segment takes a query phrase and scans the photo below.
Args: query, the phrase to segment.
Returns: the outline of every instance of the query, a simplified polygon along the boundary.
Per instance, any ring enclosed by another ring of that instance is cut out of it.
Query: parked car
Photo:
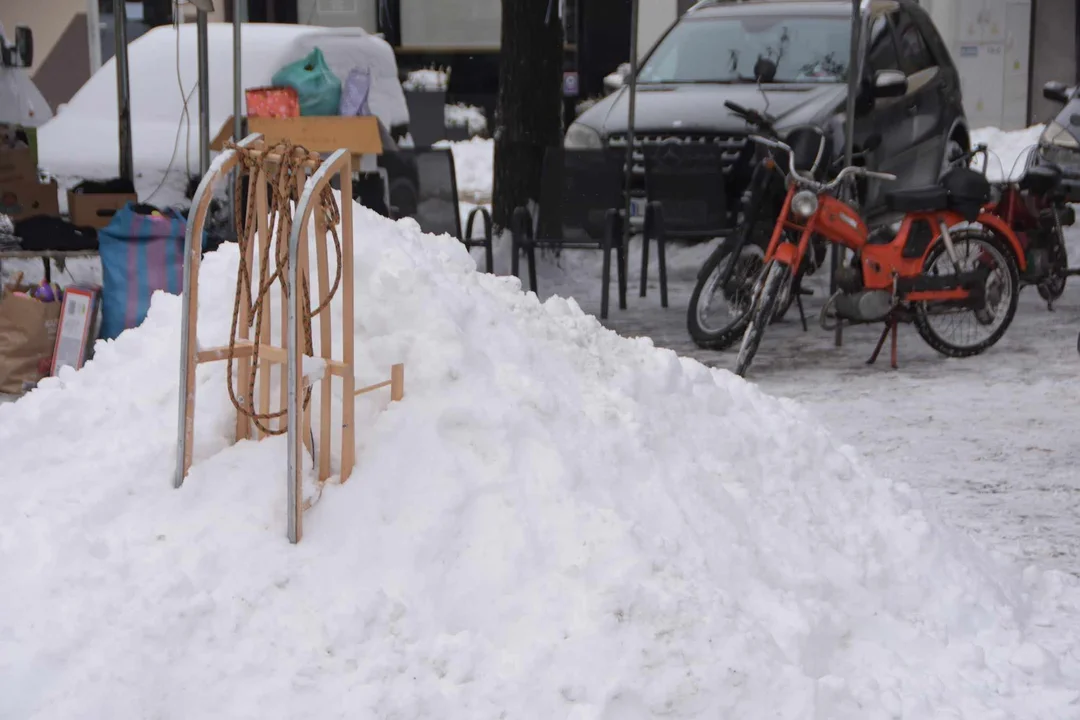
[[[670,143],[714,143],[722,147],[729,229],[736,224],[753,157],[747,144],[748,124],[723,106],[726,101],[770,114],[778,131],[813,123],[837,135],[834,147],[841,148],[850,56],[851,1],[847,0],[750,0],[743,2],[704,0],[685,13],[646,55],[638,73],[635,121],[634,173],[643,178],[645,158],[650,149]],[[865,51],[860,59],[855,140],[857,149],[872,135],[881,135],[880,144],[864,158],[870,169],[896,174],[901,179],[889,189],[933,184],[945,168],[962,160],[969,148],[969,131],[963,110],[959,74],[929,15],[912,0],[880,0],[864,5],[862,21]],[[585,111],[567,130],[563,145],[568,149],[605,148],[621,157],[626,153],[629,90],[625,86]],[[907,90],[896,98],[874,93],[875,82],[895,80],[901,73],[906,78]],[[864,208],[872,213],[883,201],[881,183],[873,182],[865,189]],[[761,83],[756,82],[755,64],[762,58],[773,60],[775,75]]]
[[[1043,89],[1044,98],[1062,104],[1062,109],[1054,119],[1048,123],[1039,140],[1037,151],[1032,159],[1032,164],[1052,164],[1062,171],[1062,186],[1070,202],[1080,202],[1080,86],[1069,87],[1059,82],[1048,82]]]

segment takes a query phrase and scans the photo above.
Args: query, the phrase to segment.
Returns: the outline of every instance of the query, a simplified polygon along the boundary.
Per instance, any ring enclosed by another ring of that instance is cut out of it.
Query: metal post
[[[209,156],[210,131],[209,126],[209,90],[208,67],[208,26],[207,13],[200,8],[196,14],[197,29],[198,98],[199,102],[199,150],[200,174],[204,175],[207,171],[210,163]]]
[[[233,43],[233,137],[235,142],[240,142],[243,135],[242,108],[242,98],[243,94],[241,45],[243,0],[233,0],[233,14],[232,19]],[[226,193],[228,212],[228,217],[235,217],[236,207],[235,192],[230,191]],[[230,175],[229,187],[234,189],[237,176],[240,172],[240,167],[235,167]],[[227,236],[232,237],[238,231],[234,223],[228,223],[230,230]]]
[[[114,54],[116,63],[117,83],[119,143],[119,174],[121,178],[134,182],[131,124],[130,93],[126,28],[126,8],[124,0],[113,0],[113,12],[115,24],[115,45]]]
[[[632,0],[629,89],[627,132],[626,136],[625,193],[624,203],[625,218],[622,241],[625,247],[628,245],[632,230],[631,205],[631,196],[633,172],[633,159],[635,136],[635,125],[638,60],[639,0]],[[622,268],[620,272],[625,272],[626,268]]]
[[[852,17],[848,77],[848,92],[845,121],[845,166],[850,166],[853,160],[856,101],[860,83],[859,50],[862,20],[861,9],[861,0],[852,0]],[[830,296],[837,291],[837,275],[841,265],[843,248],[833,243],[831,250]],[[834,341],[836,347],[842,346],[843,338],[842,322],[838,320],[836,325]]]
[[[234,141],[239,142],[241,138],[242,128],[242,101],[243,89],[241,72],[242,68],[241,45],[243,0],[233,0],[233,81],[234,91],[233,114],[233,133]]]
[[[98,0],[87,0],[86,5],[86,15],[88,39],[90,70],[91,75],[95,73],[100,68],[102,63],[101,56],[101,26]]]

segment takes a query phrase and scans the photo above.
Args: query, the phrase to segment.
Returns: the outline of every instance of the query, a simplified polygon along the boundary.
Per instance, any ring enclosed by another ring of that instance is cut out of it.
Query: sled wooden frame
[[[393,365],[390,380],[355,390],[353,314],[354,310],[352,204],[346,200],[341,207],[342,361],[332,360],[332,319],[329,310],[317,315],[320,327],[317,359],[323,368],[316,378],[303,372],[304,356],[300,341],[301,293],[282,294],[280,302],[283,348],[267,344],[271,335],[271,314],[264,311],[259,349],[260,368],[254,368],[250,362],[256,348],[249,337],[248,327],[252,287],[241,288],[238,330],[232,354],[237,366],[237,384],[242,394],[247,392],[253,371],[259,370],[259,404],[241,395],[238,401],[248,409],[256,407],[265,412],[270,408],[271,366],[283,367],[279,408],[286,407],[285,420],[288,441],[287,532],[290,543],[302,539],[303,479],[302,445],[310,447],[312,413],[302,405],[306,386],[320,383],[320,428],[316,462],[319,482],[325,482],[331,475],[332,380],[337,376],[342,382],[341,454],[339,476],[344,483],[355,465],[355,403],[347,400],[389,385],[392,402],[404,398],[404,366]],[[181,487],[193,461],[196,368],[200,363],[225,361],[230,355],[229,345],[200,350],[197,343],[198,273],[201,260],[201,238],[214,186],[239,165],[239,154],[229,148],[214,160],[195,193],[185,238],[182,308],[181,357],[177,457],[173,486]],[[313,171],[295,208],[289,242],[289,288],[300,288],[300,272],[310,275],[308,252],[308,224],[314,214],[317,235],[324,241],[328,231],[320,195],[335,175],[339,176],[342,197],[351,198],[351,159],[347,150],[338,150],[319,166],[307,165]],[[264,161],[247,185],[255,194],[259,253],[273,241],[267,221],[267,169],[280,159],[268,153],[261,134],[251,134],[238,143],[243,148],[264,153]],[[318,298],[324,298],[331,287],[326,242],[316,243]],[[264,436],[245,414],[236,411],[236,440]],[[248,267],[252,267],[254,244],[248,250]]]

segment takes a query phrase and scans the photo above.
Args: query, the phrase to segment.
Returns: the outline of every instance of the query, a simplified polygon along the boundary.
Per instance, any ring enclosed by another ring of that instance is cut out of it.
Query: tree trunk
[[[502,0],[502,16],[499,84],[494,138],[493,222],[497,228],[508,228],[514,208],[526,206],[530,199],[539,202],[543,157],[547,148],[560,146],[562,141],[562,79],[564,54],[562,21],[558,14],[559,0]]]

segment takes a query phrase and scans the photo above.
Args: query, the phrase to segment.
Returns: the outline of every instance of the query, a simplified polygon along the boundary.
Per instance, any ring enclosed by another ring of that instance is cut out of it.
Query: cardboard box
[[[59,216],[59,204],[58,187],[55,181],[46,184],[22,181],[11,183],[0,183],[0,212],[9,216],[14,220],[19,220],[29,217],[40,215]]]
[[[138,196],[133,193],[76,193],[69,190],[67,194],[68,208],[71,223],[77,226],[88,227],[99,229],[106,227],[111,221],[114,214],[129,202],[138,202]]]
[[[249,117],[247,123],[248,133],[261,133],[268,145],[286,140],[318,153],[330,153],[343,148],[355,155],[381,155],[383,147],[377,119],[373,116],[306,116],[293,118],[271,118]],[[223,149],[224,142],[232,138],[232,116],[223,125],[210,144],[212,150],[219,151]]]

